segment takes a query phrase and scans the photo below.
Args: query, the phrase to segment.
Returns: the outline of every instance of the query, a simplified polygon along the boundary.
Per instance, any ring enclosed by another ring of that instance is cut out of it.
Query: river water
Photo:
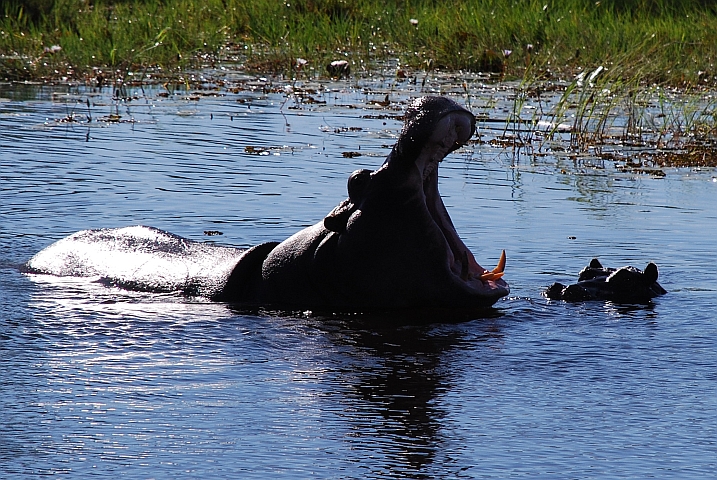
[[[511,107],[511,86],[427,80],[426,84],[377,79],[294,85],[236,74],[219,76],[223,83],[204,82],[204,88],[127,87],[116,100],[111,89],[1,85],[0,104],[0,478],[22,479],[65,474],[69,478],[563,478],[706,478],[717,474],[717,209],[717,172],[707,169],[666,169],[663,177],[619,171],[608,162],[561,155],[521,156],[500,145],[504,123],[479,121],[481,139],[441,163],[440,189],[458,232],[483,266],[492,267],[504,248],[509,256],[505,276],[513,291],[482,318],[452,324],[441,317],[426,325],[354,316],[317,317],[309,313],[242,312],[224,304],[166,294],[133,293],[77,280],[23,275],[18,267],[51,242],[81,229],[146,224],[197,240],[243,247],[283,238],[319,220],[346,196],[346,179],[354,169],[379,167],[398,134],[405,102],[423,92],[446,94],[491,119],[505,118]],[[648,305],[618,305],[607,302],[566,303],[546,300],[540,292],[553,281],[571,282],[593,256],[609,266],[657,264],[667,294]]]

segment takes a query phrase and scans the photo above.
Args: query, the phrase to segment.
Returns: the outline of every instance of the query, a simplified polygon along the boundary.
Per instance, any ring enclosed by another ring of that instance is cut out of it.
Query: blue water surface
[[[322,218],[346,196],[346,179],[354,169],[379,167],[397,136],[406,104],[423,86],[368,79],[306,85],[234,74],[198,89],[168,90],[160,86],[127,87],[125,99],[113,98],[113,90],[65,86],[1,85],[0,100],[0,478],[27,479],[56,475],[68,478],[712,478],[717,472],[717,241],[717,172],[707,169],[666,169],[664,178],[617,171],[612,165],[561,155],[530,156],[485,142],[503,134],[504,124],[481,123],[481,140],[455,153],[441,164],[441,192],[458,232],[483,266],[492,267],[504,248],[509,258],[505,274],[513,292],[483,317],[454,324],[439,316],[427,325],[350,315],[317,316],[310,313],[244,312],[200,298],[128,292],[74,279],[23,275],[18,268],[43,247],[80,229],[144,224],[194,239],[242,247],[284,238]],[[554,281],[571,282],[593,256],[609,266],[657,264],[666,294],[648,305],[618,305],[607,302],[566,303],[546,300],[540,292]],[[467,89],[429,78],[423,91],[446,94],[475,110],[503,119],[510,108],[511,86],[471,82]],[[376,103],[390,94],[388,108]]]

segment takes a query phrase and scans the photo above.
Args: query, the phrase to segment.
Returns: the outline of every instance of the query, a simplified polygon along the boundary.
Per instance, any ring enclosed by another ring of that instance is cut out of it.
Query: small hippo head
[[[667,293],[657,282],[658,272],[657,266],[653,263],[649,263],[643,271],[631,266],[627,266],[616,269],[603,267],[597,259],[593,259],[588,266],[580,272],[578,282],[567,286],[556,282],[545,291],[544,295],[551,299],[559,299],[567,301],[604,300],[609,300],[621,303],[644,303],[657,296]]]

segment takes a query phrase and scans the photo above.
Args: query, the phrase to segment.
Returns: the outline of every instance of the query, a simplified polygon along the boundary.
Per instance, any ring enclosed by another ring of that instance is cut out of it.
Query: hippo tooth
[[[500,257],[498,264],[493,270],[489,272],[487,271],[480,275],[480,280],[485,281],[492,280],[496,280],[503,277],[506,261],[506,257],[505,250],[503,250]]]
[[[503,277],[504,273],[500,272],[496,273],[497,272],[485,272],[484,273],[480,275],[479,279],[482,281],[492,281],[497,280]]]
[[[438,165],[438,162],[432,161],[425,167],[423,174],[423,176],[422,180],[425,181],[431,173],[435,170]]]
[[[492,273],[503,273],[505,268],[506,260],[506,255],[505,250],[502,250],[502,252],[498,263],[495,269],[492,270]]]
[[[470,277],[469,270],[469,263],[467,253],[464,249],[462,256],[461,263],[461,273],[460,275],[462,280],[467,281],[468,281]]]

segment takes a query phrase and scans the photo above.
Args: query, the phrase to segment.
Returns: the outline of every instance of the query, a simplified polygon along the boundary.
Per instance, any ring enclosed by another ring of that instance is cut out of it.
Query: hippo
[[[509,286],[503,278],[506,254],[503,250],[496,268],[489,270],[482,267],[457,233],[438,191],[438,165],[446,156],[466,143],[475,131],[475,117],[459,104],[445,97],[429,96],[415,99],[406,110],[404,127],[385,161],[377,170],[357,170],[348,177],[348,198],[341,202],[322,220],[281,242],[264,243],[245,250],[189,240],[155,228],[140,226],[82,231],[58,241],[36,254],[25,266],[28,273],[95,277],[103,283],[128,289],[156,292],[180,292],[243,305],[291,308],[360,310],[421,308],[466,309],[489,307],[510,292]]]
[[[616,269],[603,267],[597,258],[593,258],[588,266],[579,273],[578,283],[566,286],[556,282],[543,292],[548,299],[562,300],[573,302],[592,300],[609,300],[620,303],[645,303],[655,297],[668,293],[657,281],[658,275],[657,265],[649,262],[644,271],[631,266],[627,266]]]

